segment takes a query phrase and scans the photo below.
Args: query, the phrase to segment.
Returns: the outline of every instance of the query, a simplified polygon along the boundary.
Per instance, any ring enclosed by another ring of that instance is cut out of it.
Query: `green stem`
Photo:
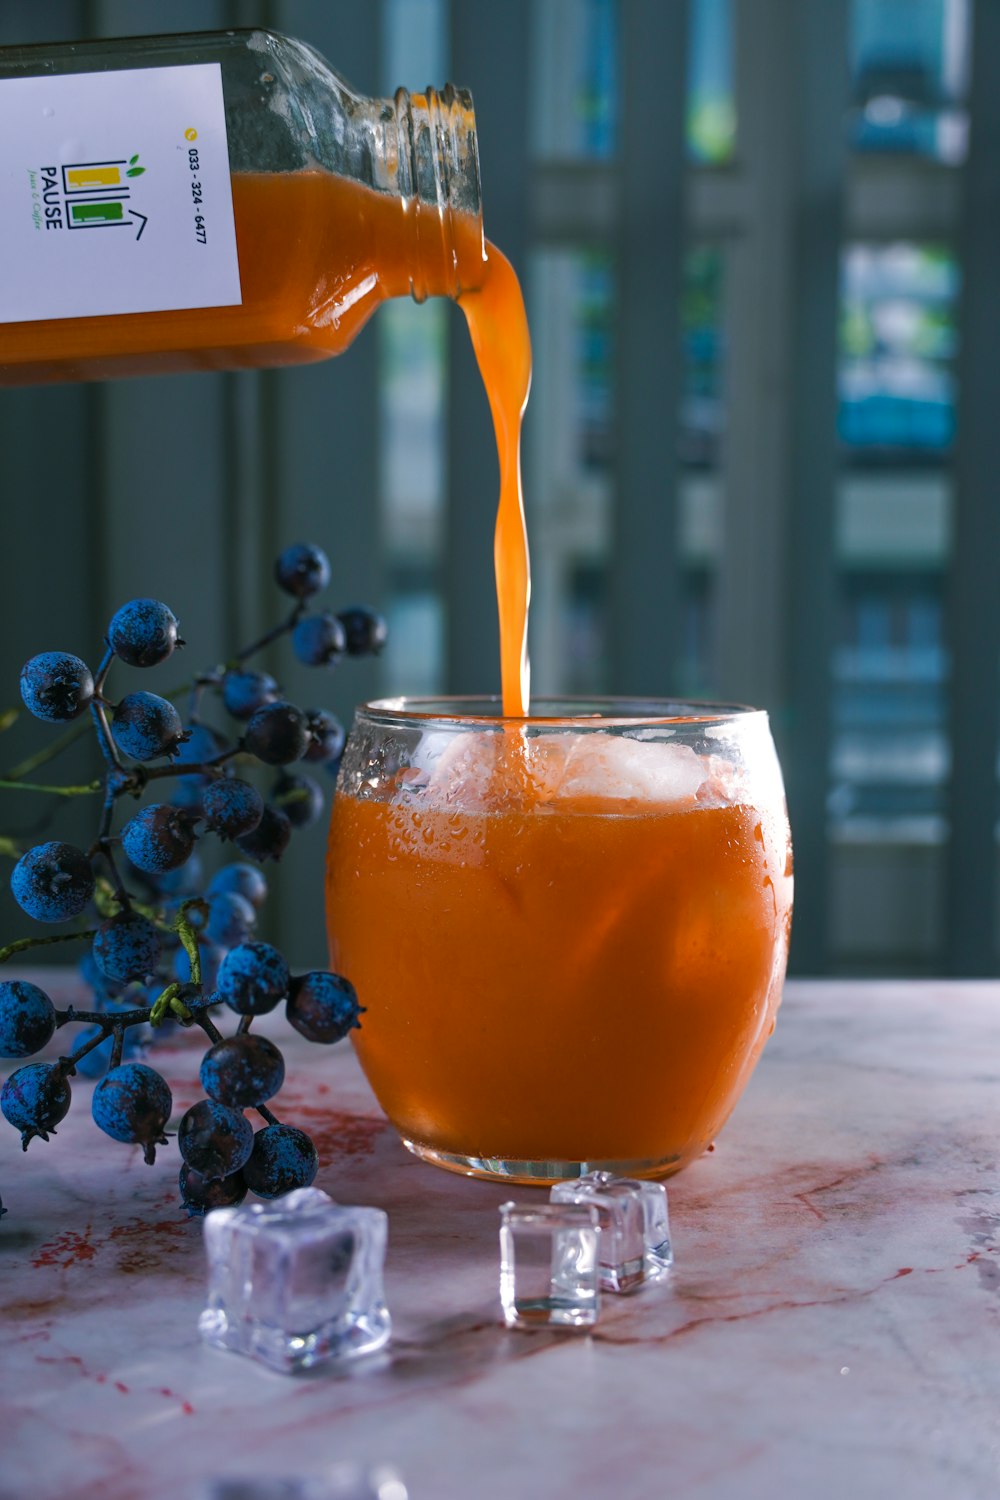
[[[164,990],[154,1003],[149,1012],[149,1023],[154,1027],[158,1026],[172,1014],[172,1002],[178,995],[180,986],[176,983],[170,983]]]
[[[16,860],[21,857],[22,851],[12,840],[5,836],[0,836],[0,854]]]
[[[175,924],[175,929],[189,961],[190,969],[190,983],[200,989],[202,982],[201,962],[196,929],[187,921],[187,913],[189,909],[196,907],[204,909],[204,903],[198,898],[183,902]]]
[[[90,928],[76,932],[24,938],[8,944],[0,949],[0,964],[4,963],[14,955],[37,947],[91,938],[95,936],[97,929]]]
[[[0,778],[0,788],[41,793],[65,797],[87,795],[101,791],[102,784],[98,779],[85,785],[71,786],[60,786],[36,783],[7,778]]]

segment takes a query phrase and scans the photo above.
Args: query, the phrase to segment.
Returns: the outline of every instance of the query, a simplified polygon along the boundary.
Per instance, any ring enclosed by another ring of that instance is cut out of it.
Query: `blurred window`
[[[903,153],[930,158],[949,165],[959,165],[967,155],[968,117],[964,104],[968,78],[970,43],[970,0],[853,0],[851,16],[851,61],[854,103],[852,142],[858,151]]]
[[[537,157],[565,160],[576,158],[611,159],[617,148],[619,90],[618,67],[618,34],[619,16],[617,0],[547,0],[533,7],[533,67],[537,84],[532,91],[535,112],[532,122],[533,149]]]
[[[443,531],[447,307],[433,300],[423,305],[397,299],[381,308],[374,332],[378,340],[381,516],[388,596],[383,603],[389,627],[389,641],[382,660],[382,688],[389,693],[433,693],[442,690],[444,669],[444,582],[441,575]],[[443,0],[384,0],[383,87],[387,91],[401,85],[416,90],[447,75],[446,8]]]
[[[736,141],[736,114],[733,73],[733,0],[693,0],[689,10],[689,71],[687,113],[687,149],[692,161],[708,165],[723,165],[733,157]]]

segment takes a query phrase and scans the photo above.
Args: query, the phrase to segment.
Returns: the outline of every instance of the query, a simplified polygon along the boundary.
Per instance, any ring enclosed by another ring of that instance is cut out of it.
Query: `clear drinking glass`
[[[703,1152],[729,1117],[774,1026],[786,964],[792,897],[791,848],[782,780],[765,713],[737,706],[632,700],[535,700],[528,719],[505,719],[495,699],[387,699],[359,708],[343,761],[332,815],[327,870],[327,909],[332,965],[352,979],[367,1010],[354,1040],[362,1066],[384,1110],[410,1149],[428,1161],[465,1173],[525,1181],[551,1181],[603,1170],[634,1177],[670,1174]]]

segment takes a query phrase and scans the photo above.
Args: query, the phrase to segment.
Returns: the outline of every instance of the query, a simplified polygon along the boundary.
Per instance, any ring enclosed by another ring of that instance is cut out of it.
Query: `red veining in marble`
[[[118,1252],[117,1269],[126,1275],[164,1269],[171,1260],[179,1244],[188,1243],[197,1236],[197,1226],[192,1230],[191,1220],[177,1216],[176,1207],[173,1217],[134,1218],[112,1226],[105,1235],[95,1234],[92,1224],[88,1224],[82,1233],[66,1231],[42,1245],[32,1258],[31,1263],[35,1268],[55,1266],[65,1268],[93,1261],[98,1254],[112,1245]],[[165,1201],[173,1203],[172,1193]]]
[[[176,1217],[150,1220],[135,1218],[114,1226],[108,1234],[106,1244],[114,1245],[118,1252],[118,1270],[124,1274],[141,1274],[164,1269],[172,1260],[179,1244],[187,1242],[192,1238],[190,1221]]]
[[[188,1401],[181,1398],[171,1389],[167,1387],[158,1388],[158,1394],[166,1398],[180,1401],[180,1409],[184,1415],[194,1415],[195,1410],[192,1404]]]
[[[843,1172],[833,1179],[802,1190],[792,1195],[794,1201],[798,1202],[821,1222],[826,1222],[830,1215],[812,1201],[815,1197],[827,1194],[875,1171],[885,1164],[878,1156],[871,1154],[866,1162]]]
[[[280,1118],[305,1130],[312,1138],[324,1166],[334,1164],[341,1158],[366,1156],[374,1150],[380,1135],[391,1128],[385,1119],[356,1114],[319,1105],[293,1103],[290,1108],[277,1109]]]
[[[32,1258],[31,1265],[37,1268],[56,1265],[66,1267],[94,1260],[98,1248],[91,1239],[92,1226],[88,1223],[81,1234],[74,1230],[65,1231],[51,1240],[42,1245]]]

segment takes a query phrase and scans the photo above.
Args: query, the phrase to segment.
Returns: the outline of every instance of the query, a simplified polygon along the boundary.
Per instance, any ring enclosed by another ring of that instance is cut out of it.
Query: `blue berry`
[[[181,1201],[191,1217],[201,1216],[215,1208],[236,1206],[245,1199],[248,1189],[242,1173],[238,1172],[219,1178],[207,1178],[184,1163],[180,1169],[179,1182]]]
[[[165,1079],[157,1072],[143,1063],[129,1062],[112,1069],[95,1087],[92,1102],[92,1117],[99,1128],[118,1142],[142,1144],[147,1165],[154,1163],[156,1144],[166,1144],[164,1129],[172,1109],[172,1095]]]
[[[206,925],[208,917],[207,906],[201,897],[176,896],[166,899],[163,903],[163,917],[173,923],[183,914],[187,924],[197,932],[202,932]],[[163,933],[164,940],[173,946],[180,941],[179,936],[174,930]]]
[[[309,1186],[315,1178],[318,1170],[318,1154],[309,1136],[295,1127],[285,1124],[272,1124],[254,1134],[252,1153],[243,1168],[243,1175],[251,1191],[263,1198],[271,1199],[298,1188]]]
[[[143,808],[131,818],[122,831],[122,844],[127,856],[140,871],[156,875],[175,869],[184,863],[194,850],[196,838],[191,814],[167,804],[153,804]]]
[[[82,1057],[74,1066],[77,1073],[85,1077],[95,1079],[101,1077],[107,1072],[114,1043],[114,1034],[95,1024],[81,1031],[75,1039],[76,1046],[81,1046],[99,1036],[103,1036],[103,1041]],[[127,1040],[132,1029],[138,1028],[130,1028],[125,1035]]]
[[[207,887],[206,895],[210,897],[224,891],[231,891],[241,895],[259,910],[266,900],[268,892],[267,882],[257,867],[244,863],[235,863],[223,867],[212,878]]]
[[[301,758],[307,762],[321,764],[337,761],[343,753],[346,737],[344,728],[335,716],[324,710],[307,710],[307,726],[311,737],[306,750]]]
[[[295,829],[305,827],[319,819],[324,811],[324,798],[322,790],[314,779],[305,775],[282,774],[271,791],[271,804],[282,812]]]
[[[260,708],[276,700],[280,691],[276,680],[266,673],[240,669],[233,669],[225,673],[222,684],[222,695],[224,706],[233,717],[242,720],[248,719]]]
[[[253,1129],[242,1114],[213,1100],[198,1101],[184,1114],[178,1128],[178,1144],[182,1158],[191,1167],[210,1181],[242,1170],[253,1148]]]
[[[74,1039],[75,1049],[103,1034],[105,1039],[74,1064],[76,1072],[87,1078],[96,1079],[107,1073],[114,1045],[114,1035],[96,1024],[85,1029]],[[123,1054],[126,1059],[143,1057],[148,1046],[150,1029],[144,1025],[134,1025],[125,1030],[123,1042]]]
[[[87,665],[75,655],[61,652],[46,652],[35,656],[25,663],[20,673],[20,689],[23,702],[34,717],[50,722],[64,722],[76,718],[91,702],[94,692],[93,677]]]
[[[141,597],[124,605],[113,615],[108,632],[108,642],[114,652],[123,662],[136,667],[148,667],[156,665],[169,657],[175,648],[184,644],[178,633],[178,621],[167,605],[155,600]]]
[[[261,820],[252,832],[235,840],[237,847],[246,855],[261,862],[267,859],[280,861],[291,836],[291,823],[283,812],[266,805]]]
[[[279,700],[256,711],[247,724],[242,743],[244,749],[267,764],[284,765],[300,759],[309,744],[309,735],[305,716],[300,709],[285,701]]]
[[[119,749],[135,760],[145,762],[162,755],[174,757],[182,743],[185,735],[179,714],[171,702],[150,692],[135,692],[125,696],[115,708],[111,723],[111,733]]]
[[[331,1044],[343,1039],[351,1029],[360,1027],[359,1017],[366,1009],[360,1006],[354,986],[344,977],[328,971],[313,971],[292,980],[285,1014],[291,1026],[308,1040],[316,1043]]]
[[[252,784],[234,777],[223,777],[209,784],[202,796],[202,810],[207,826],[221,838],[232,839],[252,832],[260,823],[264,808],[263,798]]]
[[[42,1049],[50,1040],[56,1028],[56,1014],[51,1000],[45,992],[32,983],[21,980],[0,982],[0,1056],[7,1058],[18,1058],[30,1056]]]
[[[80,849],[60,841],[52,841],[33,847],[19,859],[11,875],[11,891],[18,904],[27,915],[41,922],[61,922],[79,915],[91,900],[94,889],[94,878],[89,859]]]
[[[257,1034],[244,1033],[218,1041],[204,1056],[200,1070],[200,1081],[207,1095],[218,1102],[234,1108],[255,1107],[265,1102],[279,1091],[284,1081],[285,1065],[281,1052],[267,1037]]]
[[[26,1150],[30,1140],[36,1137],[47,1141],[49,1132],[55,1133],[55,1127],[67,1114],[71,1101],[71,1091],[65,1074],[58,1064],[34,1063],[18,1069],[6,1080],[0,1093],[0,1111],[11,1125],[21,1132],[22,1149]]]
[[[234,892],[221,892],[209,898],[209,912],[205,930],[208,940],[223,948],[229,949],[246,941],[251,935],[256,925],[256,910],[245,898]]]
[[[196,724],[190,728],[187,740],[180,748],[176,757],[175,765],[198,765],[211,762],[228,747],[223,736],[208,725]],[[201,789],[207,784],[208,778],[204,772],[193,772],[178,778],[178,784],[186,791],[197,790],[199,802]]]
[[[281,953],[271,945],[263,942],[252,942],[238,945],[227,954],[220,968],[218,979],[218,992],[227,1005],[241,1015],[260,1015],[271,1011],[288,994],[291,978],[288,965]]]
[[[351,656],[378,655],[386,643],[388,633],[386,623],[382,616],[368,609],[356,606],[340,612],[338,617],[345,632],[347,653]]]
[[[320,614],[307,616],[298,622],[292,633],[292,645],[294,653],[299,661],[308,666],[333,666],[344,655],[346,648],[346,637],[343,625],[333,613],[325,612]]]
[[[169,799],[170,805],[187,812],[200,813],[202,790],[208,782],[208,777],[193,774],[179,776],[171,788]]]
[[[84,982],[92,992],[95,1009],[101,1010],[105,1008],[120,996],[124,987],[116,982],[109,981],[96,964],[92,952],[88,951],[79,961],[78,970]]]
[[[94,937],[92,952],[97,967],[106,978],[122,983],[142,979],[156,971],[162,951],[160,936],[153,922],[136,912],[124,911],[103,922]]]
[[[201,859],[195,852],[183,865],[174,870],[165,872],[152,878],[158,892],[167,897],[183,898],[194,894],[200,890],[203,882],[203,869]]]
[[[311,596],[326,586],[330,578],[330,565],[326,554],[316,545],[299,543],[286,548],[277,559],[275,566],[275,577],[280,587],[289,594],[300,599]]]

